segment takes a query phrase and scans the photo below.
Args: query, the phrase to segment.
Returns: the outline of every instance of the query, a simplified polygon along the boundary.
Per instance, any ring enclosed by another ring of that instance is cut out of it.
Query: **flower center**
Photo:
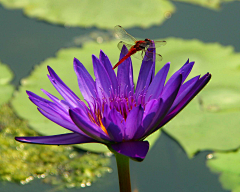
[[[111,94],[110,97],[102,97],[102,99],[96,98],[94,99],[94,103],[90,106],[89,107],[88,116],[91,122],[95,124],[99,127],[108,135],[107,128],[103,125],[102,120],[105,115],[108,120],[108,115],[107,113],[114,109],[120,113],[125,121],[126,121],[128,115],[131,110],[135,107],[139,105],[141,105],[144,109],[146,104],[145,99],[145,95],[144,90],[142,93],[138,94],[138,96],[131,91],[129,92],[125,91],[125,94],[119,95],[121,94]],[[105,112],[104,114],[104,110],[106,110]]]

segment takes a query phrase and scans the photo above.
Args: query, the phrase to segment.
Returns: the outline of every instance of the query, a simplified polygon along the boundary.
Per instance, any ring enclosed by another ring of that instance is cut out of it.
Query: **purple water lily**
[[[180,69],[171,76],[169,80],[165,83],[168,72],[170,67],[170,63],[165,64],[163,68],[155,75],[155,54],[147,55],[144,57],[152,57],[152,59],[143,60],[140,71],[136,87],[134,87],[132,64],[130,57],[118,67],[117,77],[107,56],[101,50],[99,59],[93,55],[92,57],[94,72],[96,78],[95,82],[93,79],[80,61],[74,58],[74,69],[77,76],[80,90],[87,104],[80,100],[74,92],[69,89],[53,70],[50,66],[48,69],[49,73],[48,77],[52,84],[62,96],[64,100],[60,100],[46,91],[42,90],[52,101],[45,99],[27,90],[28,97],[34,104],[38,106],[38,110],[46,117],[57,124],[71,131],[71,133],[50,136],[28,137],[16,137],[17,141],[29,143],[59,145],[89,143],[93,142],[107,145],[110,150],[129,157],[138,161],[142,161],[145,157],[149,149],[149,142],[143,140],[163,126],[180,112],[208,82],[212,75],[208,73],[201,77],[197,76],[185,82],[194,64],[188,60]],[[124,46],[119,59],[121,59],[128,51]],[[155,49],[151,49],[149,53],[155,53]]]

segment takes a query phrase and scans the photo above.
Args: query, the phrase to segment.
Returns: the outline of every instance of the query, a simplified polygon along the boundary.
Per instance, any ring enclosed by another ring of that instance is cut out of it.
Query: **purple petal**
[[[144,110],[141,105],[138,106],[133,108],[128,115],[126,121],[126,122],[125,139],[127,140],[131,140],[140,126],[141,125],[143,116]]]
[[[182,100],[192,89],[199,79],[200,76],[197,76],[193,78],[182,85],[174,102],[171,108],[168,113],[170,113],[172,110],[176,109],[175,108]]]
[[[179,75],[176,75],[174,79],[172,79],[170,83],[168,81],[167,84],[169,84],[165,86],[161,95],[161,97],[164,101],[168,99],[171,94],[172,96],[173,91],[174,93],[177,88],[178,91],[182,83],[182,74],[177,74]]]
[[[181,86],[182,80],[182,76],[180,73],[177,78],[172,82],[171,86],[167,87],[169,88],[163,91],[165,91],[161,96],[159,104],[161,104],[163,101],[163,104],[159,106],[159,109],[156,114],[151,123],[146,130],[146,132],[145,137],[157,130],[159,124],[167,114],[173,103],[176,97]]]
[[[87,136],[84,132],[79,129],[72,121],[70,117],[66,118],[64,118],[61,116],[59,115],[58,117],[55,113],[54,115],[50,113],[48,113],[43,110],[39,108],[38,107],[39,112],[47,118],[57,124],[71,131]]]
[[[99,59],[101,63],[102,63],[106,70],[108,74],[110,79],[111,79],[112,87],[114,91],[117,90],[118,86],[117,78],[115,73],[113,69],[112,71],[112,66],[110,61],[106,54],[101,50],[100,51],[100,55]]]
[[[48,101],[49,102],[43,101],[42,101],[33,97],[29,97],[29,98],[34,104],[48,113],[53,114],[51,115],[55,115],[59,117],[60,116],[64,117],[68,115],[65,110],[64,108],[62,111],[62,109],[58,107],[55,103]]]
[[[155,128],[156,125],[158,121],[161,121],[167,113],[168,108],[167,104],[169,103],[165,102],[164,104],[163,99],[160,98],[155,104],[156,104],[149,113],[150,114],[146,115],[143,121],[143,125],[144,131],[145,129],[144,135],[140,135],[141,139],[145,138],[152,133]]]
[[[120,95],[124,95],[127,91],[127,93],[131,92],[134,86],[133,80],[133,76],[132,63],[131,59],[129,56],[121,65],[120,64],[118,68],[117,75],[118,82],[120,89]],[[125,45],[122,48],[121,54],[120,55],[120,59],[122,59],[128,52],[128,50]]]
[[[150,127],[151,127],[150,125],[154,123],[152,122],[156,119],[158,112],[160,112],[163,106],[163,100],[161,99],[157,100],[152,100],[149,102],[147,104],[145,108],[144,116],[143,120],[143,124],[144,134],[146,130]],[[138,134],[138,137],[139,138],[143,137],[143,133],[142,135]],[[135,135],[134,139],[138,139],[136,138],[137,135]]]
[[[96,79],[96,87],[99,97],[102,98],[107,97],[107,99],[110,95],[110,91],[112,87],[111,81],[109,76],[104,66],[103,65],[95,55],[92,55],[92,60],[93,64],[94,72]]]
[[[74,92],[72,92],[70,88],[62,81],[52,68],[48,66],[48,69],[50,76],[48,75],[49,80],[50,80],[53,85],[62,96],[73,108],[78,107],[82,107],[80,103],[77,101],[80,101],[80,99],[76,96]]]
[[[29,91],[26,91],[29,96],[29,98],[34,104],[40,108],[45,110],[46,111],[50,113],[56,113],[57,115],[68,116],[68,111],[69,107],[64,105],[62,105],[58,102],[55,103],[48,100],[37,95],[36,94]]]
[[[110,138],[113,140],[111,141],[118,142],[122,142],[123,138],[122,130],[115,124],[106,118],[103,118],[102,121],[103,125],[105,126]]]
[[[106,104],[105,103],[103,110],[104,108],[103,113],[103,117],[108,117],[109,113],[110,113],[110,109],[108,105]]]
[[[108,119],[116,125],[118,126],[121,131],[121,132],[124,137],[125,133],[125,127],[126,129],[125,121],[122,115],[114,108],[109,112],[108,117],[105,117]]]
[[[84,143],[97,142],[97,141],[91,138],[75,133],[70,133],[66,134],[57,135],[49,136],[45,136],[27,137],[15,137],[16,140],[22,142],[27,143],[40,144],[57,145],[62,145],[77,144]]]
[[[64,109],[65,109],[65,112],[66,110],[68,115],[68,111],[70,107],[73,107],[68,104],[70,103],[68,103],[64,100],[60,100],[56,97],[46,91],[42,89],[40,90],[49,97],[59,108]],[[80,108],[84,109],[86,112],[87,107],[85,103],[83,101],[79,100],[78,101],[79,104],[78,104]]]
[[[80,129],[87,135],[100,142],[106,143],[106,142],[110,141],[110,139],[108,135],[98,126],[90,121],[89,119],[83,116],[81,116],[81,109],[79,108],[79,109],[75,110],[77,109],[70,110],[72,109],[69,110],[69,114],[72,120],[77,126]]]
[[[146,56],[146,54],[143,60],[139,74],[139,75],[136,87],[136,91],[135,92],[137,97],[143,89],[148,88],[151,82],[154,77],[155,71],[155,48],[148,48],[149,54]],[[146,59],[146,57],[152,57],[150,58],[152,59]],[[152,47],[154,47],[154,41],[153,43],[152,41],[153,45]]]
[[[164,118],[162,122],[158,125],[158,127],[162,127],[163,126],[174,117],[192,100],[204,87],[209,81],[211,78],[211,74],[208,73],[198,80],[198,81],[194,86],[191,91],[187,94],[173,111]]]
[[[68,113],[68,109],[63,108],[63,106],[61,109],[61,105],[56,105],[58,104],[49,101],[45,99],[40,97],[33,93],[29,91],[27,91],[29,98],[33,103],[39,107],[38,109],[40,113],[50,120],[59,125],[71,131],[79,133],[85,135],[72,121]]]
[[[167,63],[157,74],[154,78],[149,87],[147,91],[146,98],[145,96],[145,101],[148,101],[149,97],[152,99],[158,99],[158,98],[162,92],[165,82],[170,66],[170,63]]]
[[[74,58],[74,69],[77,76],[79,87],[82,94],[85,100],[90,104],[91,104],[95,101],[92,99],[97,97],[96,92],[96,88],[95,83],[91,76],[83,65],[78,59]]]
[[[181,72],[182,75],[182,83],[183,83],[191,71],[194,64],[194,62],[190,62],[189,64],[189,59],[180,69],[173,74],[166,84],[165,87],[168,87],[175,79]]]
[[[124,142],[115,144],[111,144],[112,149],[116,151],[116,152],[129,157],[132,158],[132,159],[141,162],[139,161],[143,161],[149,149],[149,145],[148,141],[130,141],[128,142]]]

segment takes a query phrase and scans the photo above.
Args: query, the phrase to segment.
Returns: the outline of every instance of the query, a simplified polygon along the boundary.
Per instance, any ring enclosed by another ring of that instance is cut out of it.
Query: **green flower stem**
[[[126,156],[122,155],[118,153],[115,153],[116,160],[117,162],[118,172],[119,182],[120,192],[131,192],[131,186],[130,177],[129,162],[129,158]]]

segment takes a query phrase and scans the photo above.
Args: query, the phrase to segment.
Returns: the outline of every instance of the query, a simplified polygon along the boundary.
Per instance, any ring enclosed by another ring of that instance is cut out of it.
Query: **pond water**
[[[193,159],[189,160],[180,145],[171,138],[166,133],[162,133],[160,138],[148,154],[145,160],[141,163],[131,161],[130,166],[131,170],[132,188],[137,192],[151,191],[182,192],[224,192],[218,180],[218,176],[211,173],[205,164],[206,156],[209,152],[202,152],[197,154]],[[63,47],[69,47],[73,41],[74,37],[81,35],[86,35],[97,28],[84,29],[78,28],[66,28],[59,26],[50,24],[23,16],[21,10],[7,10],[0,6],[0,22],[1,26],[0,33],[0,58],[2,62],[8,64],[16,76],[12,84],[18,85],[21,78],[28,76],[34,65],[39,63],[49,57],[53,57],[58,50]],[[240,29],[239,25],[240,11],[240,2],[233,2],[235,3],[223,4],[221,11],[213,11],[208,9],[181,3],[174,3],[177,7],[177,12],[161,26],[157,26],[144,30],[137,28],[129,29],[128,32],[134,36],[155,39],[173,36],[188,39],[198,38],[204,42],[218,42],[224,45],[233,45],[236,51],[240,51]],[[111,165],[113,172],[100,179],[91,186],[83,189],[67,189],[71,192],[80,191],[91,192],[100,191],[109,192],[118,191],[118,182],[115,158],[111,157],[112,161]],[[41,183],[39,179],[29,184],[24,186],[12,183],[0,183],[0,192],[6,192],[51,191],[52,186]]]

